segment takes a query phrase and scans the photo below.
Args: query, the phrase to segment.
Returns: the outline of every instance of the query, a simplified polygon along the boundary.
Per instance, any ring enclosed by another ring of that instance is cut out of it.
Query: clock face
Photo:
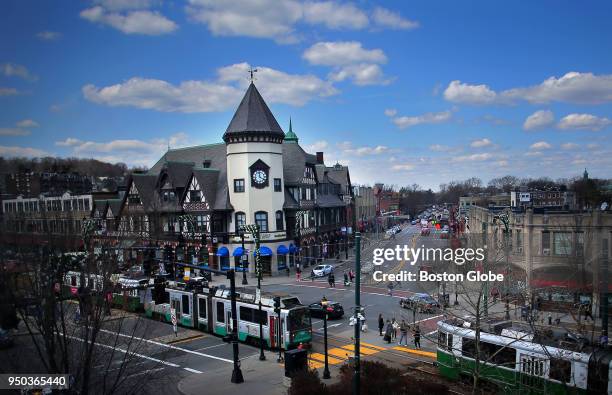
[[[257,170],[253,173],[252,178],[254,183],[260,185],[264,184],[267,178],[265,171],[261,170]]]

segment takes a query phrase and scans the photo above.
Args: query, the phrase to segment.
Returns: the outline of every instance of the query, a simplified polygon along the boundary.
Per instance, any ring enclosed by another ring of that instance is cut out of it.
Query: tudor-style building
[[[261,252],[264,274],[273,275],[300,260],[305,265],[315,263],[324,257],[334,256],[346,247],[348,238],[342,236],[342,227],[353,228],[352,193],[348,168],[339,164],[329,167],[324,165],[322,151],[314,155],[304,152],[290,122],[289,131],[285,134],[255,86],[251,83],[224,134],[222,143],[169,150],[146,174],[134,174],[128,182],[127,193],[123,196],[119,218],[113,218],[114,228],[109,228],[110,202],[95,201],[94,215],[101,215],[99,206],[104,206],[105,235],[118,235],[123,239],[132,239],[129,245],[161,247],[161,259],[207,264],[218,269],[241,268],[240,259],[242,252],[242,229],[244,225],[257,224],[261,232]],[[245,247],[252,263],[254,246],[251,234],[244,234]],[[144,253],[135,254],[142,262]]]

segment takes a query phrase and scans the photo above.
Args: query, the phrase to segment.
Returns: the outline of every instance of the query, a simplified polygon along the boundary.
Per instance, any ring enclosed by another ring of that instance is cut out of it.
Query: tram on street
[[[498,392],[508,394],[605,394],[612,395],[612,350],[590,345],[582,339],[576,340],[565,331],[559,328],[531,330],[525,324],[521,325],[504,320],[482,320],[479,345],[479,375],[481,379],[495,386]],[[440,374],[451,379],[465,379],[471,381],[476,369],[476,333],[470,320],[450,319],[438,322],[437,362]]]

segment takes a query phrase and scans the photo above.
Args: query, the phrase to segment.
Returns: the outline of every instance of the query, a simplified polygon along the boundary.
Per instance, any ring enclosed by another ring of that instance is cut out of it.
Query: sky
[[[485,181],[500,176],[564,178],[578,176],[587,168],[592,177],[611,178],[612,160],[612,3],[608,1],[577,2],[563,1],[498,2],[484,1],[409,1],[191,0],[185,1],[139,0],[48,1],[8,0],[0,2],[0,156],[77,156],[151,167],[167,149],[219,142],[249,83],[248,68],[257,68],[255,83],[285,132],[290,118],[301,145],[310,152],[324,151],[327,164],[348,164],[353,184],[417,185],[437,190],[440,184],[475,176]]]

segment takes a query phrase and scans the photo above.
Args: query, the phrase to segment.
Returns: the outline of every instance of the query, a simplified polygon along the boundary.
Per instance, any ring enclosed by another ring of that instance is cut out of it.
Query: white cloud
[[[595,149],[600,148],[600,145],[598,144],[593,143],[589,143],[588,145],[587,143],[587,148],[590,149]]]
[[[159,35],[171,33],[178,28],[177,24],[157,11],[150,10],[151,3],[147,1],[138,1],[134,2],[122,1],[102,1],[100,6],[99,4],[81,11],[80,16],[84,19],[94,23],[98,23],[108,25],[126,34]]]
[[[26,67],[21,65],[10,63],[0,64],[0,73],[8,77],[19,77],[27,81],[31,82],[35,81],[39,78],[30,72]]]
[[[313,45],[304,51],[302,57],[311,64],[318,65],[331,66],[334,68],[329,77],[334,81],[342,81],[350,78],[357,85],[363,85],[386,84],[391,81],[385,78],[382,70],[379,65],[387,62],[387,57],[381,49],[365,49],[360,42],[353,41],[349,42],[320,42]]]
[[[580,114],[574,113],[566,116],[561,119],[557,126],[559,129],[566,130],[579,130],[598,131],[612,124],[612,120],[604,117],[599,117],[594,115],[588,114]]]
[[[372,15],[372,19],[375,24],[382,27],[386,27],[394,29],[400,29],[405,30],[414,29],[419,27],[419,23],[416,21],[412,21],[402,17],[399,13],[396,13],[384,8],[380,7],[376,7]]]
[[[345,3],[344,4],[332,1],[308,1],[303,4],[303,15],[306,22],[312,24],[322,24],[331,29],[361,29],[366,27],[369,23],[367,15],[353,4]]]
[[[397,114],[397,110],[392,108],[388,108],[390,109],[385,109],[384,114],[389,117],[393,117]]]
[[[120,139],[103,142],[85,141],[74,138],[67,138],[62,141],[57,141],[55,145],[63,147],[67,147],[71,149],[71,155],[79,157],[95,158],[101,160],[112,162],[127,162],[133,165],[140,165],[151,166],[167,149],[168,145],[172,148],[178,148],[186,145],[189,141],[187,134],[180,132],[172,135],[167,139],[155,139],[148,141],[133,139]]]
[[[484,139],[475,140],[471,142],[470,146],[476,148],[488,147],[493,145],[493,143],[487,138],[482,138]]]
[[[389,147],[383,145],[354,147],[351,141],[345,141],[337,144],[338,148],[341,150],[343,155],[359,156],[378,155],[389,152]]]
[[[55,41],[61,38],[62,34],[58,32],[50,31],[43,31],[36,34],[37,38],[44,41]]]
[[[29,119],[25,119],[23,120],[18,122],[16,125],[21,128],[36,127],[40,126],[39,125],[38,123],[33,120]]]
[[[481,161],[485,161],[490,159],[494,156],[490,153],[479,153],[477,154],[473,154],[461,156],[457,156],[452,158],[452,161],[457,162],[464,162]]]
[[[534,143],[528,148],[531,150],[536,150],[549,149],[553,147],[548,143],[544,141],[541,141]]]
[[[328,148],[329,144],[326,140],[319,140],[317,141],[316,141],[312,144],[305,146],[305,151],[308,152],[316,152],[323,151]]]
[[[598,104],[612,101],[612,75],[595,75],[591,73],[569,72],[559,78],[550,77],[538,85],[514,88],[498,92],[493,90],[485,84],[475,85],[463,83],[457,80],[451,82],[444,93],[445,99],[457,103],[474,104],[510,104],[518,100],[523,100],[533,104],[540,104],[554,102],[562,102],[584,104]]]
[[[537,156],[542,156],[543,154],[543,152],[539,151],[530,151],[523,154],[526,156],[534,157]]]
[[[376,8],[370,16],[363,10],[351,3],[335,1],[263,0],[250,1],[246,0],[223,1],[211,0],[188,0],[187,13],[194,22],[205,24],[212,34],[222,36],[243,36],[272,39],[280,43],[295,43],[304,37],[296,30],[300,24],[323,26],[330,29],[364,29],[374,25],[382,28],[401,29],[411,29],[417,27],[419,23],[403,18],[398,14],[382,8]]]
[[[561,143],[561,148],[565,150],[571,150],[576,149],[580,147],[578,144],[572,143],[563,143],[562,145]]]
[[[444,92],[444,98],[448,101],[457,103],[476,104],[480,105],[483,104],[489,104],[495,102],[497,94],[486,85],[472,85],[464,83],[458,80],[450,82],[450,83]]]
[[[166,112],[183,112],[187,113],[224,111],[235,107],[244,93],[248,82],[246,78],[249,67],[248,63],[240,63],[218,69],[218,79],[214,81],[185,81],[175,85],[162,80],[134,77],[125,82],[100,88],[90,84],[83,87],[83,94],[90,101],[111,106],[127,106]],[[259,66],[257,75],[258,86],[268,103],[282,103],[300,106],[316,98],[334,95],[339,92],[330,82],[324,81],[313,75],[301,75],[289,74],[273,69]]]
[[[0,136],[26,136],[30,134],[30,131],[24,129],[18,128],[0,128]]]
[[[344,66],[357,63],[384,63],[388,60],[382,49],[372,49],[370,50],[363,48],[361,42],[351,41],[349,42],[320,42],[313,45],[303,52],[303,56],[309,63],[317,65],[336,66]]]
[[[392,166],[391,169],[395,171],[410,171],[414,169],[415,167],[415,165],[409,163],[406,163],[402,164],[397,164]]]
[[[0,156],[9,157],[39,157],[52,156],[51,154],[43,150],[38,149],[29,147],[7,146],[0,146]]]
[[[452,147],[444,145],[436,144],[432,144],[434,145],[430,145],[429,148],[431,151],[438,152],[447,152],[453,149],[452,148]]]
[[[554,115],[552,111],[546,110],[539,110],[527,117],[523,125],[523,129],[527,131],[541,129],[550,126],[554,123]]]
[[[18,93],[18,91],[14,88],[12,88],[0,87],[0,96],[6,96],[17,95]]]
[[[451,111],[444,111],[442,112],[432,113],[428,113],[416,116],[405,116],[397,117],[393,118],[393,122],[401,129],[407,128],[421,124],[431,124],[442,123],[447,121],[451,119],[452,115]]]

